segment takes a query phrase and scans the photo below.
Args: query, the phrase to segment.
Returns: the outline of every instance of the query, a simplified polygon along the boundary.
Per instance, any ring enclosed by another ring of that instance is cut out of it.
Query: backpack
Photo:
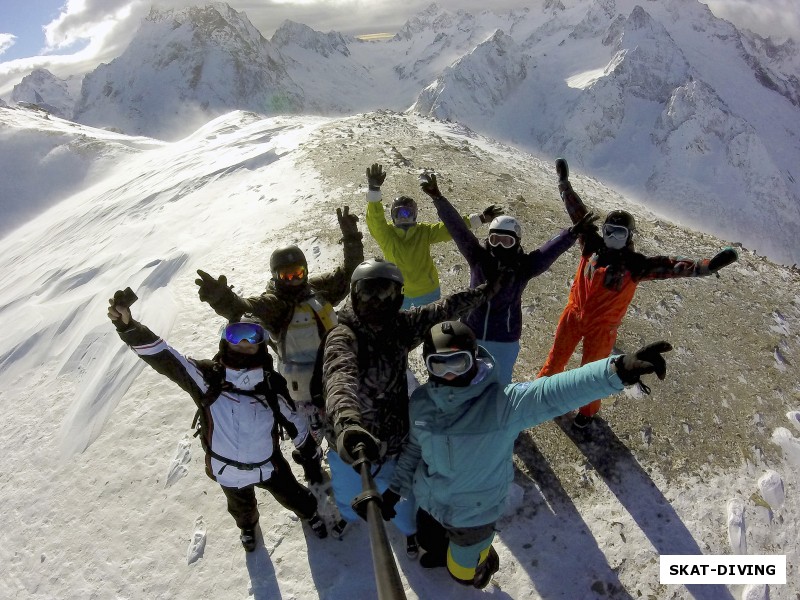
[[[259,463],[242,463],[217,454],[211,448],[211,440],[208,425],[208,415],[210,406],[218,399],[223,392],[231,392],[253,398],[273,413],[274,425],[271,434],[276,447],[279,441],[281,432],[285,431],[293,439],[298,433],[296,426],[280,412],[278,396],[282,396],[293,410],[297,410],[289,393],[286,380],[278,373],[273,370],[264,369],[264,379],[256,385],[254,390],[243,390],[235,387],[225,379],[225,368],[221,363],[211,360],[193,360],[209,387],[200,399],[196,400],[197,409],[191,427],[195,430],[194,437],[198,437],[205,452],[225,464],[220,473],[230,464],[239,469],[250,470],[257,468],[271,461],[273,456]]]

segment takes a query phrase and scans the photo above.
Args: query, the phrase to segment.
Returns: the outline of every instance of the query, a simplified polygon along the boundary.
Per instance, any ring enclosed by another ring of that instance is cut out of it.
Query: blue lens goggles
[[[235,345],[245,341],[251,344],[257,344],[266,341],[269,337],[268,333],[259,324],[247,322],[232,323],[225,327],[224,334],[224,338],[230,343]]]

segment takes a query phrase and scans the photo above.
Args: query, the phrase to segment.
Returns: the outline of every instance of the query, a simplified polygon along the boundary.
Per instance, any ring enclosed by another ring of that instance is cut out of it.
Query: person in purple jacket
[[[462,218],[448,200],[439,191],[435,173],[423,173],[420,177],[420,186],[423,192],[430,196],[441,220],[447,228],[460,251],[470,265],[470,288],[485,282],[501,269],[514,272],[509,284],[498,292],[494,297],[470,312],[463,320],[475,332],[479,344],[488,350],[495,359],[498,370],[499,382],[504,385],[511,382],[513,367],[519,354],[522,325],[522,294],[529,281],[549,268],[557,258],[571,247],[582,233],[597,229],[591,212],[572,227],[565,229],[538,249],[526,253],[521,244],[521,227],[514,217],[501,216],[494,219],[489,226],[489,235],[483,244],[465,225]]]

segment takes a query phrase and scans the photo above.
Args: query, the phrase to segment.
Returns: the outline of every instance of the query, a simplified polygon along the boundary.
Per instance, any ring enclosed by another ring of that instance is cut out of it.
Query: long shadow
[[[255,551],[246,555],[246,563],[251,582],[254,600],[278,600],[282,597],[273,564],[263,542],[263,537],[259,529],[257,533],[259,540],[258,546]]]
[[[575,444],[631,516],[660,555],[703,555],[702,551],[692,535],[672,506],[626,446],[603,419],[595,417],[590,427],[583,430],[575,428],[567,415],[554,420],[561,429]],[[688,592],[697,600],[733,600],[731,593],[724,585],[685,585]]]
[[[539,491],[539,498],[532,497],[531,490],[527,490],[525,510],[530,514],[514,517],[511,523],[499,522],[499,536],[516,558],[520,566],[528,572],[534,587],[542,599],[567,598],[573,600],[604,598],[616,600],[633,600],[633,596],[622,586],[617,573],[608,561],[579,512],[546,459],[529,437],[524,453],[516,454],[524,463]]]

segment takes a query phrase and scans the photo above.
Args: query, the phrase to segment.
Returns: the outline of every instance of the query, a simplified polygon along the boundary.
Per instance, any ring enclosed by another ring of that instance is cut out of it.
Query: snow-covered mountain
[[[219,487],[204,475],[203,452],[189,429],[196,408],[187,395],[144,364],[120,342],[106,316],[107,297],[128,284],[140,295],[132,313],[186,355],[205,359],[217,351],[220,320],[197,296],[195,268],[226,275],[239,294],[259,294],[268,279],[268,257],[277,246],[296,242],[307,254],[311,273],[327,272],[342,263],[335,209],[348,204],[365,232],[365,166],[377,161],[386,167],[385,198],[404,193],[421,199],[416,176],[422,166],[439,168],[441,188],[460,210],[471,213],[499,200],[522,222],[524,247],[532,251],[569,223],[557,193],[553,164],[471,132],[459,124],[385,111],[340,118],[297,116],[265,118],[254,113],[230,112],[174,143],[130,137],[65,121],[28,107],[1,108],[2,131],[14,130],[0,148],[23,159],[52,145],[52,152],[81,154],[94,176],[50,209],[0,239],[0,373],[2,506],[0,598],[253,599],[377,598],[366,525],[356,523],[341,541],[308,536],[296,517],[259,489],[261,519],[257,551],[245,557]],[[408,600],[650,598],[654,600],[795,600],[800,550],[800,411],[796,365],[800,360],[800,273],[742,249],[739,261],[715,277],[643,282],[620,330],[618,347],[626,352],[663,337],[673,342],[665,381],[652,381],[652,396],[642,397],[632,389],[604,401],[601,417],[587,437],[549,421],[522,435],[515,449],[516,480],[495,543],[502,566],[485,592],[460,587],[441,569],[427,570],[405,557],[403,536],[388,527]],[[666,554],[786,554],[787,585],[661,585],[658,556]],[[574,247],[526,287],[518,380],[532,379],[545,357],[580,254]],[[647,254],[710,256],[727,242],[671,224],[576,169],[570,179],[590,207],[601,214],[624,206],[640,221],[636,247]],[[433,246],[445,294],[467,287],[467,263],[451,242]],[[25,178],[32,191],[55,188],[69,172],[59,164],[42,159]],[[437,218],[429,202],[419,201],[422,220]],[[380,253],[372,238],[364,235],[367,255]],[[7,205],[27,202],[29,196],[2,196]],[[336,517],[330,502],[321,510],[330,525]],[[411,365],[422,375],[420,357],[412,352]]]
[[[169,10],[152,9],[135,38],[122,55],[107,65],[102,65],[85,77],[74,115],[77,121],[94,126],[111,127],[131,133],[170,138],[187,132],[214,117],[235,108],[257,111],[263,114],[300,113],[306,106],[300,88],[286,74],[284,59],[242,14],[221,3],[214,3],[203,7]]]
[[[741,243],[784,263],[800,262],[800,90],[800,50],[791,39],[779,45],[715,17],[707,6],[696,0],[548,0],[539,7],[498,13],[442,10],[434,4],[412,16],[390,41],[366,42],[333,32],[323,33],[287,20],[267,42],[243,15],[220,3],[192,9],[153,11],[124,55],[86,76],[74,117],[79,122],[175,140],[205,121],[231,109],[249,109],[264,114],[294,113],[339,115],[384,108],[450,120],[543,157],[566,156],[572,165],[626,192],[661,215]]]
[[[21,82],[14,87],[11,96],[11,100],[16,103],[22,102],[35,105],[59,117],[70,119],[73,115],[75,99],[69,88],[68,82],[57,77],[47,70],[38,68],[23,78]]]

